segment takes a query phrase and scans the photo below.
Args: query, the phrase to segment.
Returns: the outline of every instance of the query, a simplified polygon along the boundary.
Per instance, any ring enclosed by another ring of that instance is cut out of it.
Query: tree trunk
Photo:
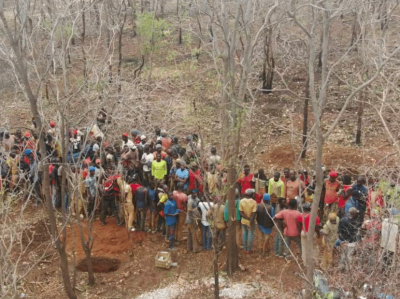
[[[215,285],[214,288],[214,297],[215,299],[219,299],[219,282],[218,263],[218,252],[219,250],[218,245],[217,230],[215,224],[213,228],[212,227],[213,235],[213,248],[214,253],[213,260],[214,280]]]
[[[364,103],[365,95],[365,91],[361,92],[361,97],[360,102],[358,107],[357,118],[357,126],[356,141],[356,145],[361,146],[362,144],[362,121],[364,109]]]
[[[227,182],[230,187],[227,192],[227,196],[229,212],[229,216],[227,234],[227,273],[231,278],[238,267],[238,250],[236,240],[236,201],[235,203],[236,198],[235,191],[236,173],[235,168],[232,167],[227,169]]]
[[[306,158],[307,149],[308,141],[307,135],[308,131],[308,110],[310,93],[309,92],[309,76],[307,76],[306,89],[305,99],[304,101],[303,120],[303,134],[302,147],[301,158],[304,159]]]
[[[263,67],[263,71],[262,78],[263,84],[262,88],[264,93],[268,94],[271,93],[274,73],[275,63],[273,55],[272,42],[272,27],[270,27],[270,28],[267,32],[267,34],[265,40],[264,52],[265,56]]]
[[[50,195],[50,189],[49,168],[47,163],[46,165],[46,156],[43,154],[40,161],[43,165],[43,192],[45,197],[47,213],[49,217],[50,226],[52,238],[60,257],[61,271],[64,285],[67,295],[71,299],[76,299],[77,297],[72,287],[69,275],[67,254],[66,256],[65,247],[60,241],[58,234],[58,230],[55,216]],[[26,96],[29,100],[31,111],[39,129],[39,131],[43,131],[44,127],[42,119],[38,108],[37,99],[34,95],[29,82],[28,72],[25,66],[23,58],[18,48],[18,43],[13,36],[3,12],[2,7],[0,7],[0,17],[2,21],[7,40],[12,48],[15,58],[15,66],[21,78],[22,83]],[[43,138],[39,138],[39,145],[41,153],[46,153],[46,146]]]
[[[122,80],[121,76],[122,58],[122,39],[124,27],[126,20],[126,14],[124,14],[123,22],[121,26],[120,27],[119,33],[118,48],[118,54],[119,58],[118,65],[118,82],[119,80],[118,87],[118,92],[121,92],[122,90],[121,80]]]

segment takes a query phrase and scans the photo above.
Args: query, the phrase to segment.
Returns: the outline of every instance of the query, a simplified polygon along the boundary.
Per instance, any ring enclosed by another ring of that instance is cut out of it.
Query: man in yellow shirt
[[[284,183],[280,178],[280,173],[278,172],[274,172],[274,177],[269,180],[268,191],[270,198],[272,206],[275,208],[278,202],[278,198],[283,197],[284,197],[285,184]]]
[[[246,254],[252,252],[252,248],[255,228],[255,219],[257,208],[257,203],[253,198],[255,194],[255,189],[248,189],[245,191],[244,198],[240,201],[239,210],[240,214],[242,218],[241,219],[243,234],[243,247]]]
[[[151,171],[152,175],[156,181],[156,185],[158,185],[159,182],[162,181],[167,174],[167,165],[165,160],[161,160],[161,155],[162,154],[158,153],[156,155],[156,160],[152,162],[152,164]]]

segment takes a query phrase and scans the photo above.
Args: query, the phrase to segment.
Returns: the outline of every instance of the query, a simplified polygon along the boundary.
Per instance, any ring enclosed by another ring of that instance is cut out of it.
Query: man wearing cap
[[[357,219],[359,212],[356,208],[353,207],[349,209],[349,216],[341,219],[339,223],[338,231],[339,235],[339,239],[341,243],[341,254],[339,264],[339,269],[342,270],[346,269],[350,271],[350,266],[352,259],[353,252],[357,243],[358,223]]]
[[[157,182],[163,181],[165,177],[167,174],[167,168],[166,161],[161,159],[161,155],[162,154],[158,153],[156,155],[156,160],[153,160],[151,168],[151,173],[154,178],[154,179],[156,182],[157,185],[159,183]]]
[[[32,137],[30,132],[28,131],[26,131],[24,135],[24,149],[31,149],[35,154],[36,150],[36,144]]]
[[[241,195],[243,196],[245,193],[247,189],[251,189],[254,188],[253,178],[253,174],[250,173],[250,167],[249,165],[245,165],[244,168],[244,173],[240,174],[238,179],[237,182],[237,188],[238,188]]]
[[[183,185],[181,182],[177,184],[177,190],[173,191],[173,198],[177,204],[177,208],[181,210],[182,211],[186,211],[186,207],[188,199],[188,196],[183,191]],[[179,243],[182,239],[183,230],[186,218],[187,217],[183,214],[178,215],[178,220],[176,230],[176,239]]]
[[[89,169],[89,176],[87,176],[85,180],[85,184],[87,196],[88,205],[87,208],[87,217],[94,219],[93,218],[94,214],[95,202],[97,194],[97,182],[95,177],[95,173],[96,169],[94,166],[90,166]]]
[[[183,191],[186,192],[187,192],[188,188],[189,172],[186,168],[186,163],[185,165],[184,161],[181,161],[179,170],[178,168],[175,175],[175,180],[176,184],[180,182],[183,183]]]
[[[79,153],[81,150],[81,138],[78,134],[78,130],[76,128],[73,132],[73,136],[70,138],[71,148],[73,154]]]
[[[130,141],[128,133],[123,133],[122,136],[122,142],[121,146],[123,149],[126,145],[127,146],[130,148],[133,146],[135,146],[135,144],[131,139]]]
[[[253,241],[255,228],[255,220],[257,209],[257,202],[253,199],[255,194],[255,190],[249,188],[245,190],[244,198],[240,202],[239,209],[241,217],[241,221],[243,234],[243,248],[246,254],[252,252]]]
[[[148,185],[153,179],[151,171],[152,163],[154,159],[154,156],[151,152],[150,154],[150,149],[149,145],[145,145],[144,148],[144,152],[142,156],[141,163],[142,166],[143,164],[143,183],[146,185]]]
[[[186,222],[184,222],[188,225],[187,248],[188,252],[192,251],[195,253],[202,251],[197,241],[196,235],[198,224],[197,226],[197,222],[200,218],[200,214],[198,210],[198,206],[200,201],[198,197],[198,190],[194,189],[188,199],[187,207]],[[184,215],[181,214],[180,217]]]
[[[328,214],[328,221],[324,225],[320,233],[323,237],[322,240],[322,244],[324,252],[321,261],[321,268],[326,271],[332,264],[333,256],[333,249],[338,239],[338,233],[339,217],[333,212]]]
[[[283,197],[284,197],[284,195],[285,187],[283,182],[280,178],[280,174],[279,172],[275,172],[273,178],[270,179],[268,183],[268,193],[270,196],[270,201],[273,207],[275,208],[278,202],[278,198]]]
[[[274,224],[273,220],[272,220],[275,215],[275,210],[270,204],[270,195],[266,193],[263,196],[263,202],[257,205],[257,221],[258,227],[263,237],[263,242],[262,251],[265,255],[270,252],[270,237]]]
[[[136,130],[132,130],[131,133],[134,144],[137,145],[141,142],[141,134],[138,130],[134,129]]]
[[[342,187],[340,182],[336,179],[338,175],[336,171],[332,170],[329,174],[329,178],[324,180],[324,184],[323,187],[325,191],[324,202],[324,218],[322,219],[326,219],[328,214],[331,212],[337,213],[338,211],[338,204],[339,198],[338,194]]]
[[[307,252],[306,248],[307,240],[307,235],[309,230],[309,226],[311,215],[310,216],[311,208],[311,204],[309,203],[304,203],[303,205],[303,209],[304,213],[298,216],[297,221],[302,225],[301,238],[302,254],[302,258],[304,265],[306,262],[306,256]],[[316,236],[314,232],[313,235],[313,257],[314,259],[318,257],[319,256],[318,245],[316,241]],[[315,231],[318,236],[319,236],[320,223],[320,218],[317,216],[316,218]]]
[[[177,216],[180,214],[181,210],[177,208],[177,203],[174,201],[172,192],[168,192],[168,199],[166,203],[165,202],[164,212],[166,219],[166,224],[168,228],[169,250],[175,250],[174,245],[175,233],[177,220]]]

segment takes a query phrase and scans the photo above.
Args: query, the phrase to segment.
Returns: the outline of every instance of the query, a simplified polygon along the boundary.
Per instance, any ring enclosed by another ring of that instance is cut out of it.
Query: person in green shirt
[[[236,227],[236,242],[238,247],[242,247],[241,228],[241,217],[239,209],[240,203],[239,191],[240,190],[236,189],[236,198],[235,202],[236,214],[236,221],[235,219],[234,224]],[[228,202],[227,200],[225,204],[224,215],[224,219],[227,223],[229,220],[229,207]]]
[[[285,186],[284,182],[280,179],[280,174],[279,172],[275,172],[273,178],[269,179],[268,192],[270,195],[270,199],[272,205],[275,209],[278,202],[278,198],[283,197],[284,197],[284,192]]]
[[[165,160],[161,160],[161,155],[162,154],[158,153],[156,155],[156,160],[152,162],[151,172],[153,176],[157,183],[160,181],[162,181],[167,174],[167,165]]]

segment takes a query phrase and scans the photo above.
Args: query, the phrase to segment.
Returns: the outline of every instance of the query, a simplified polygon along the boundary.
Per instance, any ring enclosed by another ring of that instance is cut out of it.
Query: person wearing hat
[[[306,248],[307,240],[307,234],[309,230],[309,226],[311,215],[310,216],[311,208],[311,204],[309,203],[304,203],[302,207],[303,207],[303,209],[304,213],[298,216],[297,221],[302,227],[301,235],[302,257],[303,263],[306,264],[306,256],[307,252]],[[316,219],[315,228],[315,232],[313,235],[313,241],[314,239],[313,246],[314,250],[313,251],[313,257],[314,259],[319,256],[318,248],[318,244],[316,242],[317,238],[316,237],[317,234],[319,237],[320,223],[320,219],[317,215]]]
[[[127,146],[130,148],[133,146],[135,146],[135,144],[131,139],[130,141],[128,133],[123,133],[122,136],[122,142],[121,146],[123,149],[126,145]]]
[[[274,226],[273,218],[275,215],[275,209],[271,206],[270,201],[270,195],[267,193],[263,193],[263,201],[257,205],[257,215],[256,217],[259,230],[261,232],[263,241],[262,250],[263,254],[269,254],[270,250],[270,237],[272,230]]]
[[[31,149],[34,153],[36,150],[36,144],[32,137],[31,133],[28,131],[26,131],[24,135],[24,149]]]
[[[131,131],[131,134],[134,144],[137,145],[141,143],[141,133],[137,130],[135,129]]]
[[[328,220],[320,231],[320,233],[323,237],[322,239],[323,253],[321,261],[321,267],[325,272],[332,264],[333,258],[333,249],[338,239],[338,227],[340,219],[335,213],[332,212],[328,214]]]
[[[71,150],[73,154],[80,153],[81,151],[81,136],[78,135],[78,131],[76,128],[73,132],[73,134],[70,139],[71,146]]]
[[[197,233],[196,235],[198,225],[197,222],[200,218],[200,214],[198,210],[198,206],[200,202],[198,195],[198,190],[194,189],[191,194],[188,198],[187,207],[186,219],[185,223],[186,223],[188,228],[187,243],[187,248],[188,252],[193,251],[193,253],[197,253],[201,251],[201,247],[199,245],[197,241]],[[181,213],[180,217],[183,215]]]
[[[87,195],[88,206],[87,207],[87,217],[92,218],[93,220],[94,214],[95,202],[97,194],[97,181],[95,176],[96,168],[97,167],[91,166],[89,168],[89,174],[84,181]]]
[[[177,208],[181,210],[182,211],[186,211],[187,203],[188,201],[188,197],[184,191],[183,193],[183,183],[179,182],[177,185],[177,190],[173,191],[173,198],[177,204]],[[178,220],[176,230],[176,239],[178,242],[182,241],[183,234],[183,230],[186,219],[186,215],[181,214],[178,216]]]
[[[241,217],[241,221],[243,234],[243,248],[245,253],[251,253],[252,251],[253,242],[255,227],[255,220],[257,209],[257,204],[254,198],[255,194],[255,190],[249,188],[245,190],[244,198],[240,202],[239,209]]]
[[[323,188],[324,192],[324,203],[323,218],[323,222],[326,222],[327,215],[331,212],[337,213],[338,211],[339,192],[342,188],[342,187],[341,183],[337,180],[338,173],[336,171],[332,170],[329,174],[329,178],[324,180]]]
[[[352,259],[353,252],[357,243],[358,225],[358,217],[359,211],[354,207],[349,208],[349,213],[348,217],[345,217],[340,220],[338,228],[339,240],[341,244],[341,254],[339,264],[339,269],[342,270],[347,269],[345,270],[350,270],[350,266]]]

